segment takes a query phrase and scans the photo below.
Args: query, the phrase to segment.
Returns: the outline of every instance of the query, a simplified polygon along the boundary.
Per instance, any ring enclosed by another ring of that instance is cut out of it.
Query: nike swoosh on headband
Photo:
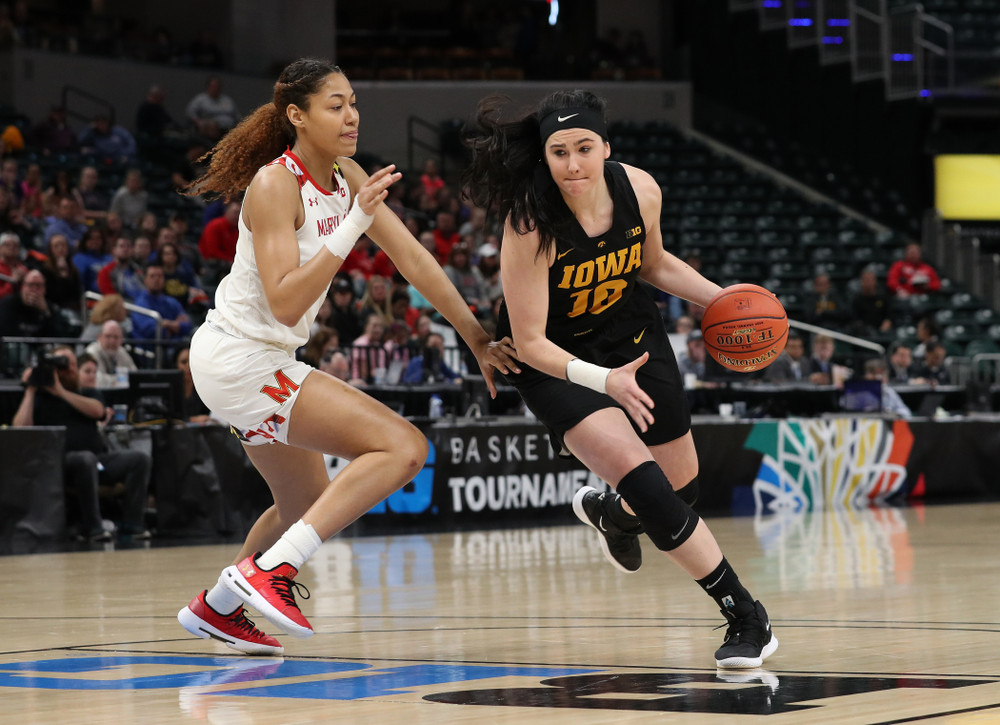
[[[567,116],[558,116],[557,120],[561,123],[574,117],[580,114],[576,113],[575,113]]]

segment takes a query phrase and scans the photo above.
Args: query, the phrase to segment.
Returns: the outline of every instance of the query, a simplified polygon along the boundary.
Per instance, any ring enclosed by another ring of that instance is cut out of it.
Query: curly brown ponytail
[[[210,160],[206,173],[185,187],[185,194],[192,196],[207,194],[222,196],[228,200],[245,190],[259,168],[281,155],[296,139],[295,128],[287,118],[286,110],[289,105],[294,105],[305,111],[309,109],[309,97],[317,92],[324,79],[332,73],[343,73],[339,67],[326,60],[303,58],[291,63],[283,70],[274,86],[273,100],[259,107],[224,136],[204,158]]]

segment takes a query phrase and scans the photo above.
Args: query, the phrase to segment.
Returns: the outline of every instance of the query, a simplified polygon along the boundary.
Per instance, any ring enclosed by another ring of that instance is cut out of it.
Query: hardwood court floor
[[[683,573],[648,546],[641,572],[623,576],[604,562],[592,531],[583,525],[485,532],[340,539],[327,542],[299,575],[313,595],[301,606],[317,630],[310,640],[284,637],[284,658],[243,658],[215,642],[189,637],[176,622],[175,613],[201,588],[212,584],[237,547],[213,546],[0,557],[5,602],[0,612],[0,722],[7,723],[530,723],[977,723],[1000,722],[1000,583],[1000,503],[826,513],[761,520],[717,518],[708,521],[748,587],[766,603],[781,646],[762,671],[717,673],[712,655],[723,633],[715,606]]]

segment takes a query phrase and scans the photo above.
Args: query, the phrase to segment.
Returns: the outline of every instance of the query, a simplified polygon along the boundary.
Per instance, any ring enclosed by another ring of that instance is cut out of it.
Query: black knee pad
[[[653,461],[646,461],[625,475],[618,484],[617,491],[639,518],[647,535],[661,551],[670,551],[680,546],[692,535],[699,520],[698,515],[679,497],[658,465]]]
[[[698,478],[696,475],[688,484],[676,491],[677,495],[687,504],[693,507],[697,501],[699,493],[699,487]]]

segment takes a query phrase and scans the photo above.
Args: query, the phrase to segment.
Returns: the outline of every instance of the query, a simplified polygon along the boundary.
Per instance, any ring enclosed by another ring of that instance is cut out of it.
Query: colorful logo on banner
[[[883,501],[903,490],[906,482],[906,465],[913,443],[913,435],[906,421],[887,421],[879,419],[841,418],[837,419],[799,419],[755,424],[744,446],[764,454],[753,487],[755,511],[760,514],[782,511],[800,512],[836,508],[864,508]]]

